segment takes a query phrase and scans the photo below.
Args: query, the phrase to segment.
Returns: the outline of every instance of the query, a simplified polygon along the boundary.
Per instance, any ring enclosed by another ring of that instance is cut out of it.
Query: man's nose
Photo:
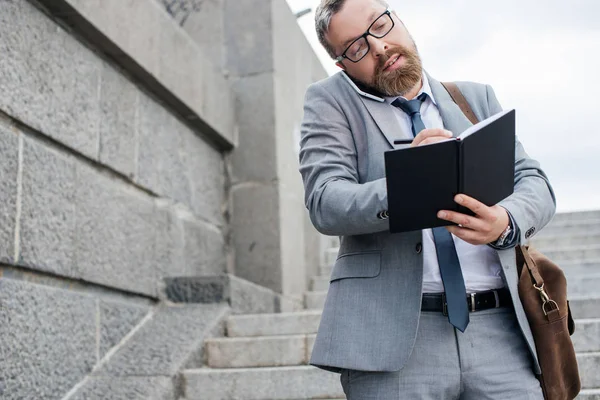
[[[371,40],[370,47],[371,45],[371,50],[374,56],[378,57],[381,55],[385,54],[389,47],[387,43],[384,40],[384,38],[378,38],[371,36],[370,35],[369,40]]]

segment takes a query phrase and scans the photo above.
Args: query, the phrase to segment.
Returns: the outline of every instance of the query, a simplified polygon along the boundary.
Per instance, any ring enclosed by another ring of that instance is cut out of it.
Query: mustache
[[[384,68],[385,64],[388,62],[391,57],[396,55],[401,56],[406,55],[407,52],[405,48],[401,47],[395,47],[387,50],[385,54],[380,56],[378,62],[377,67],[377,71],[375,72],[381,72]]]

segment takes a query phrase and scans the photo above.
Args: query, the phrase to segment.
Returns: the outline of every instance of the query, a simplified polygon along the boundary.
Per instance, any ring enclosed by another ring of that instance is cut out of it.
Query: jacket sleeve
[[[556,205],[555,195],[547,177],[537,161],[530,158],[517,138],[515,152],[515,164],[514,193],[498,204],[503,207],[510,213],[519,231],[519,237],[516,244],[524,244],[535,233],[539,232],[554,216]],[[492,89],[488,84],[486,88],[490,115],[503,111]]]
[[[309,212],[312,223],[318,231],[326,235],[354,235],[371,233],[388,230],[389,226],[388,220],[378,218],[378,213],[387,210],[387,191],[385,178],[369,182],[359,183],[356,145],[345,114],[333,96],[317,82],[308,88],[305,99],[304,116],[301,128],[301,138],[299,160],[305,192],[305,204]]]

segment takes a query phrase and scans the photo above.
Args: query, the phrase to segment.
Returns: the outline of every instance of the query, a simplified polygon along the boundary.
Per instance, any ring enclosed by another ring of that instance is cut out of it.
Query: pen
[[[411,144],[413,141],[413,139],[405,139],[403,140],[394,140],[394,145],[403,144]]]

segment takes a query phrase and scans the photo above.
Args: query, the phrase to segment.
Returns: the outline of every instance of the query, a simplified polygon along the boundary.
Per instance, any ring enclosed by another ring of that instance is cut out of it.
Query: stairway
[[[531,244],[551,259],[564,270],[567,280],[567,288],[570,305],[576,324],[576,329],[572,339],[576,350],[582,383],[582,392],[577,398],[583,400],[600,400],[600,211],[557,214],[551,223],[535,236]]]
[[[309,291],[304,294],[306,311],[290,313],[229,316],[226,322],[227,337],[208,339],[205,343],[205,368],[183,370],[185,400],[205,399],[210,400],[233,399],[256,400],[311,399],[341,399],[345,398],[339,382],[339,375],[323,371],[308,365],[329,283],[329,279],[338,249],[333,247],[325,251],[324,261],[319,269],[319,275],[312,278]],[[532,244],[555,261],[563,268],[567,277],[570,303],[576,322],[576,332],[572,337],[576,347],[583,386],[579,400],[600,400],[600,211],[557,215],[549,226],[537,235]]]

